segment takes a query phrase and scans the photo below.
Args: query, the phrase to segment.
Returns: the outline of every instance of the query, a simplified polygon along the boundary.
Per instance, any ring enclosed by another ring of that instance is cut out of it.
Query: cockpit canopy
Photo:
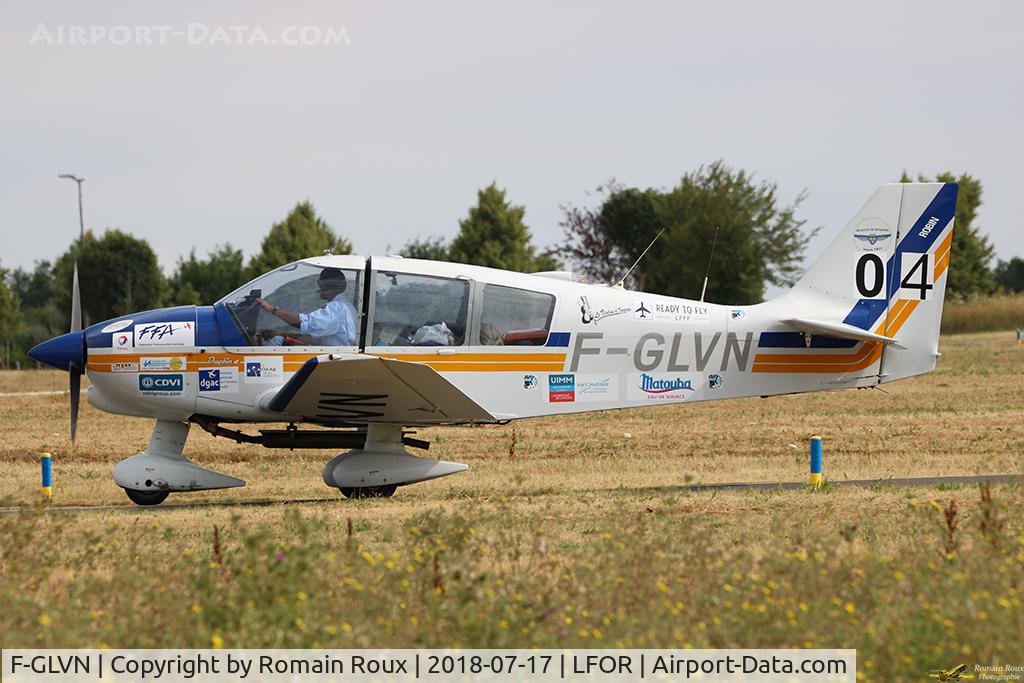
[[[365,270],[357,268],[330,268],[344,275],[345,289],[331,297],[318,285],[327,266],[302,261],[289,264],[257,278],[220,300],[253,346],[280,346],[299,345],[357,347],[497,345],[543,345],[546,341],[554,311],[555,297],[550,294],[494,284],[477,283],[462,277],[444,277],[386,269],[373,270],[371,292],[365,292]],[[287,313],[296,314],[301,324],[297,327],[259,305],[259,298]],[[474,301],[480,308],[480,316],[473,320]],[[335,318],[341,321],[340,327],[331,327]],[[353,330],[347,333],[350,316]]]

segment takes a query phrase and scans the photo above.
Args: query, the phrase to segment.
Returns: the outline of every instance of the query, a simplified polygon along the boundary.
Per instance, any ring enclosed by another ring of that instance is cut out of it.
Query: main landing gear
[[[398,425],[370,424],[367,429],[366,444],[361,448],[353,449],[330,460],[324,467],[322,477],[327,485],[338,489],[345,498],[391,497],[398,487],[450,475],[468,469],[468,465],[414,456],[406,450],[402,442],[402,427]]]

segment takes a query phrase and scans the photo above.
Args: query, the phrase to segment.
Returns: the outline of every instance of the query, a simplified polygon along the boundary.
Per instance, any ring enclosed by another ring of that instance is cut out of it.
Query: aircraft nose
[[[69,364],[75,364],[80,370],[84,368],[86,351],[83,331],[73,331],[51,339],[41,343],[29,350],[28,355],[35,360],[46,365],[62,370],[69,371]]]

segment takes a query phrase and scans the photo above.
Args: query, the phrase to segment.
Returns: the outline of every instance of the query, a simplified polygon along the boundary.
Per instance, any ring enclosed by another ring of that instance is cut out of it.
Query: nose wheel
[[[365,487],[338,487],[344,497],[349,499],[370,498],[388,498],[394,495],[398,485],[383,485],[385,486]]]
[[[140,506],[153,506],[161,503],[169,496],[169,491],[163,490],[148,491],[126,488],[124,490],[131,501]]]

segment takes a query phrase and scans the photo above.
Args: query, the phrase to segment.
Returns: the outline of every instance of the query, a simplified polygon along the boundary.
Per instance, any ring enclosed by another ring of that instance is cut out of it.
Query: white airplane
[[[568,273],[525,274],[452,263],[398,258],[324,255],[292,263],[257,278],[212,306],[185,306],[131,314],[81,329],[76,275],[71,332],[40,344],[29,352],[36,361],[71,372],[71,438],[76,427],[80,374],[89,374],[88,403],[107,412],[157,419],[147,449],[116,464],[112,476],[137,505],[159,505],[169,493],[243,486],[244,481],[194,465],[182,452],[192,423],[215,435],[271,448],[347,448],[323,467],[323,480],[347,497],[391,496],[397,487],[456,473],[468,466],[413,455],[405,447],[428,448],[403,429],[420,426],[502,422],[522,418],[613,409],[874,386],[931,371],[935,365],[958,187],[954,184],[888,184],[879,188],[800,281],[779,298],[751,306],[719,305],[573,281]],[[284,423],[286,428],[247,433],[236,427],[245,423]],[[328,332],[309,321],[342,320]],[[331,429],[298,429],[302,423]]]

